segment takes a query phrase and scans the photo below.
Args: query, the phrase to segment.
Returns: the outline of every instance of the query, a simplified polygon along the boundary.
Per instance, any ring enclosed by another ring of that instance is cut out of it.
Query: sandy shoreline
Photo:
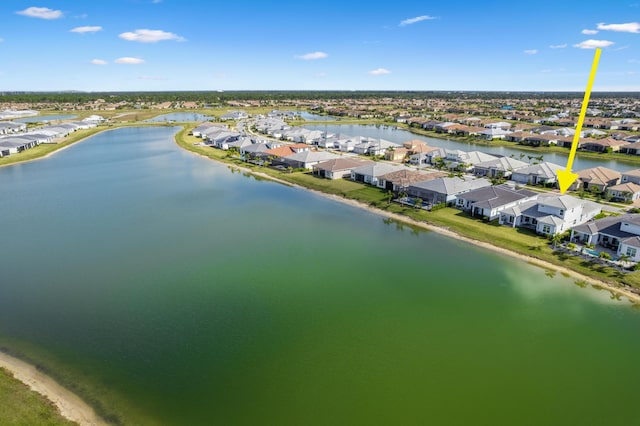
[[[18,380],[26,384],[32,390],[42,395],[52,402],[60,412],[62,416],[83,426],[94,426],[107,424],[96,415],[94,410],[79,397],[60,385],[50,377],[37,370],[36,367],[16,358],[0,352],[0,366],[6,369]]]

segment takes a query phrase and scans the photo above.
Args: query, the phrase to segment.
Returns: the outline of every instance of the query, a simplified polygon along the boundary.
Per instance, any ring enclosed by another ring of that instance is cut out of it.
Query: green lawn
[[[64,419],[53,404],[41,395],[29,389],[28,386],[17,380],[7,371],[0,367],[0,402],[0,424],[8,426],[13,425],[45,426],[70,425],[76,425],[76,423]]]

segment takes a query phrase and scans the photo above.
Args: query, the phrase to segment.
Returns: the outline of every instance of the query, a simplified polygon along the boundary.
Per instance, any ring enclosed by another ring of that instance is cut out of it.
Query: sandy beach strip
[[[79,397],[60,385],[50,377],[37,370],[36,367],[16,358],[0,352],[0,366],[6,369],[18,380],[26,384],[32,390],[42,395],[54,404],[60,412],[62,416],[83,426],[99,426],[108,424],[97,416],[94,410]]]

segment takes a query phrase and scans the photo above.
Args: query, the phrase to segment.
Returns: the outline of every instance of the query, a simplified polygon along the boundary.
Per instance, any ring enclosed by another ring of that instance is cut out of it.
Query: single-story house
[[[636,262],[640,261],[640,214],[627,214],[620,216],[610,216],[596,220],[577,226],[571,230],[571,241],[575,243],[598,245],[607,248],[616,250],[618,256],[629,256],[630,260]]]
[[[363,166],[373,164],[373,161],[365,160],[361,160],[356,158],[346,157],[340,157],[319,163],[313,166],[314,174],[330,179],[350,178],[352,170]]]
[[[415,198],[419,198],[432,204],[451,203],[455,201],[457,195],[491,185],[490,181],[480,178],[443,177],[431,180],[415,183],[409,186],[407,190],[408,195]]]
[[[408,187],[414,183],[427,181],[447,176],[447,173],[434,171],[429,172],[425,171],[417,171],[408,169],[404,169],[383,175],[379,177],[380,186],[395,192],[402,192],[408,190]]]
[[[356,168],[351,171],[351,179],[355,181],[361,182],[380,187],[384,187],[380,181],[379,177],[396,171],[408,169],[404,166],[380,162],[374,162],[357,168]]]
[[[623,183],[606,188],[606,194],[611,197],[613,201],[632,202],[636,200],[640,199],[640,185],[632,182],[626,182],[628,183]]]
[[[532,165],[513,171],[510,179],[517,183],[534,185],[549,184],[554,184],[557,180],[557,171],[566,169],[562,166],[548,162],[544,162]]]
[[[581,188],[585,189],[596,188],[600,191],[604,191],[608,187],[619,184],[621,179],[621,172],[603,167],[598,166],[593,168],[584,169],[576,172],[579,176],[579,177],[570,189],[575,190]]]
[[[529,166],[528,163],[509,157],[501,157],[486,161],[475,164],[473,168],[473,173],[477,176],[486,176],[491,178],[500,177],[509,178],[512,174],[514,170],[522,169]]]
[[[284,157],[282,160],[285,164],[293,168],[302,168],[311,170],[316,164],[341,157],[336,154],[325,151],[311,151],[303,151]]]
[[[498,186],[488,186],[460,194],[456,198],[455,206],[469,213],[473,216],[478,216],[493,220],[498,218],[501,211],[507,209],[531,200],[535,200],[539,194],[535,192],[525,189],[516,189],[507,185],[500,185]]]

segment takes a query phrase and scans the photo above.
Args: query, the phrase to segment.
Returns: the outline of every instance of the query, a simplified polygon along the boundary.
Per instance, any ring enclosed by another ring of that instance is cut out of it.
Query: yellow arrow
[[[582,104],[578,121],[570,152],[565,170],[557,170],[557,177],[561,194],[564,194],[567,190],[575,181],[579,176],[571,171],[575,157],[582,127],[594,80],[600,57],[601,49],[597,48],[595,52],[594,58]]]

